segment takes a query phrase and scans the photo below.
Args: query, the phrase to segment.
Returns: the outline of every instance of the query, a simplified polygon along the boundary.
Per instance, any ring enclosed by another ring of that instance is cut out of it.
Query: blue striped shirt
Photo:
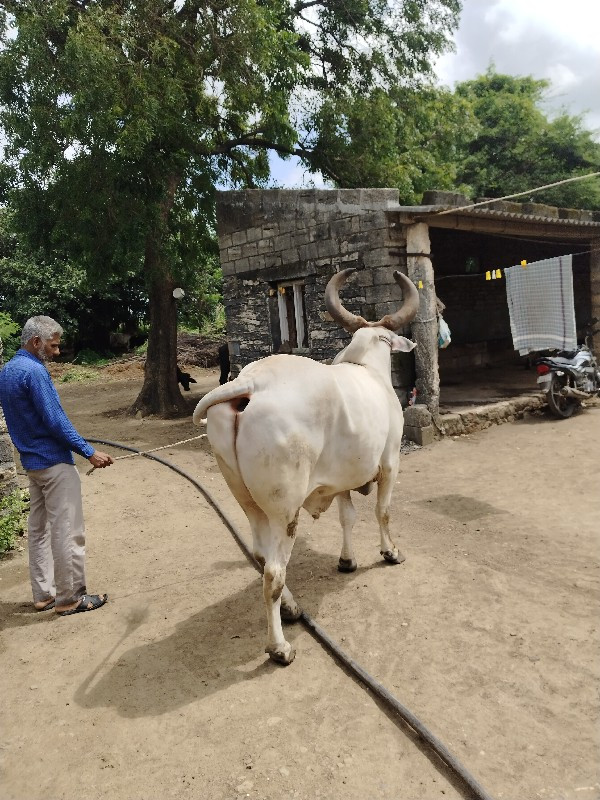
[[[88,459],[94,452],[94,448],[81,437],[70,422],[62,407],[58,394],[44,363],[24,349],[20,349],[0,372],[0,400],[10,436],[20,455],[23,468],[27,470],[45,469],[60,463],[74,464],[73,451]]]

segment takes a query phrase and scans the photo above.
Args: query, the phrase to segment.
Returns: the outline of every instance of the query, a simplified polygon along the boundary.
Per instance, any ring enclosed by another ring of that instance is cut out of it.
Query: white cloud
[[[500,33],[501,37],[508,41],[517,43],[534,28],[542,35],[546,33],[569,42],[572,47],[588,47],[599,53],[598,30],[600,23],[600,5],[594,0],[541,0],[492,0],[491,6],[486,13],[486,18],[491,25],[504,25]]]
[[[552,85],[553,90],[559,94],[564,92],[568,92],[582,82],[583,78],[575,74],[569,66],[561,63],[548,65],[547,73]]]
[[[584,125],[592,131],[600,127],[600,112],[598,100],[600,93],[600,2],[592,0],[495,0],[464,0],[460,26],[455,36],[456,53],[442,56],[436,64],[436,71],[441,83],[452,86],[458,81],[471,79],[484,72],[492,62],[498,72],[515,75],[527,75],[551,81],[546,107],[549,113],[565,108],[569,114],[584,114]]]

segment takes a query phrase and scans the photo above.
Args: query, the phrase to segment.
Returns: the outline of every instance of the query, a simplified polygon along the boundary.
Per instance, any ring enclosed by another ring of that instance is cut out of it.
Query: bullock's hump
[[[271,355],[248,365],[240,372],[240,377],[247,377],[252,379],[255,393],[266,391],[279,391],[288,387],[291,391],[300,391],[316,381],[322,382],[327,380],[328,367],[307,357],[284,354]]]

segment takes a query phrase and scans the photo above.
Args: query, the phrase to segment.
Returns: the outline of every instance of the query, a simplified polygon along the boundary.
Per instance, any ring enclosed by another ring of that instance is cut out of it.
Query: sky
[[[549,80],[552,84],[544,109],[549,116],[563,109],[571,115],[583,115],[583,127],[596,132],[596,138],[600,140],[600,0],[463,0],[459,28],[454,34],[455,52],[441,56],[435,67],[439,83],[450,88],[457,82],[471,79],[485,72],[492,62],[497,72],[518,76],[528,75]],[[290,188],[306,185],[323,185],[321,180],[306,173],[295,159],[285,161],[272,157],[273,180],[276,185]]]

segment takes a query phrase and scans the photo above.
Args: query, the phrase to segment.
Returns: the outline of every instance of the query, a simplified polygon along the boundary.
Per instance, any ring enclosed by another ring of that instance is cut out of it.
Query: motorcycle
[[[584,344],[579,346],[573,351],[561,351],[551,355],[544,355],[536,360],[537,383],[545,394],[551,414],[559,418],[569,418],[576,408],[580,406],[583,400],[589,399],[600,394],[600,372],[597,361],[592,351],[593,337],[600,332],[593,327],[599,320],[595,318],[584,328]]]

